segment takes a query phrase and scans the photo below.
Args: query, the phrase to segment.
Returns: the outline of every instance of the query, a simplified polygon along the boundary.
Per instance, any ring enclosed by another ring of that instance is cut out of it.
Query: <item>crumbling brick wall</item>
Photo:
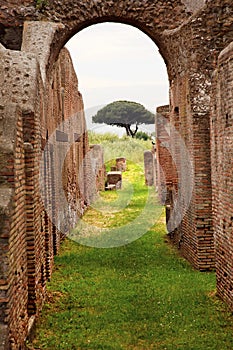
[[[209,127],[209,112],[205,112],[204,108],[209,108],[205,101],[199,100],[200,107],[195,103],[195,110],[192,110],[191,101],[186,100],[188,96],[192,95],[192,78],[196,80],[195,88],[201,89],[202,77],[195,74],[188,74],[187,76],[177,77],[171,85],[170,100],[170,109],[169,113],[159,109],[162,118],[158,118],[157,127],[158,138],[157,139],[157,157],[160,171],[158,177],[161,177],[162,183],[163,200],[166,205],[168,231],[172,242],[177,246],[185,257],[197,268],[201,270],[213,269],[215,265],[214,242],[212,224],[212,213],[210,149],[210,139],[207,131]]]
[[[1,240],[0,249],[0,336],[0,349],[8,348],[18,338],[20,333],[25,336],[25,330],[28,324],[28,315],[27,311],[28,299],[27,253],[25,207],[25,174],[24,153],[22,112],[16,104],[10,104],[6,107],[1,102],[1,126],[5,131],[4,136],[1,134],[1,169],[0,173],[1,183],[0,193],[1,197],[1,231],[0,236]]]
[[[93,179],[83,107],[82,97],[78,89],[78,83],[68,51],[63,49],[47,77],[45,68],[39,64],[36,52],[30,53],[30,42],[23,42],[22,51],[12,51],[0,46],[0,78],[4,85],[0,93],[1,133],[1,169],[0,174],[1,184],[0,191],[2,200],[1,204],[0,257],[1,264],[0,275],[0,308],[1,312],[0,323],[0,349],[17,349],[24,344],[30,326],[40,310],[44,300],[46,281],[51,275],[54,255],[58,251],[61,237],[74,225],[94,196],[93,191],[97,189],[89,186]]]
[[[213,198],[213,210],[216,256],[216,269],[218,294],[233,308],[233,179],[232,175],[233,165],[233,94],[232,86],[233,82],[233,41],[228,47],[221,52],[218,61],[218,65],[214,75],[212,99],[211,132],[211,146]]]
[[[170,131],[171,133],[169,113],[170,111],[170,106],[170,105],[157,107],[156,114],[155,122],[156,138],[156,151],[157,169],[157,173],[156,184],[160,201],[163,205],[167,202],[167,198],[170,196],[173,189],[176,190],[177,178],[176,167],[174,161],[172,157],[171,144]]]
[[[72,227],[78,219],[78,215],[82,215],[86,203],[90,203],[92,196],[91,190],[89,187],[89,176],[91,176],[91,168],[87,135],[83,107],[82,97],[78,89],[78,81],[74,71],[70,57],[67,50],[63,48],[51,74],[50,83],[48,84],[46,93],[48,97],[46,107],[46,124],[45,137],[50,149],[49,153],[52,155],[53,168],[57,170],[51,176],[51,186],[55,186],[54,190],[56,194],[56,198],[54,198],[54,205],[55,215],[53,224],[61,231],[66,232],[69,230],[69,225]]]
[[[7,217],[3,216],[1,223],[1,238],[5,243],[5,249],[0,252],[2,263],[1,294],[5,294],[5,298],[1,301],[1,305],[5,303],[4,312],[1,318],[3,327],[7,324],[7,334],[0,337],[4,348],[13,348],[26,339],[29,318],[36,308],[41,306],[43,295],[43,284],[42,267],[44,260],[44,238],[40,233],[40,214],[42,210],[42,203],[40,199],[38,175],[39,175],[39,167],[38,160],[40,156],[40,129],[39,125],[42,82],[40,76],[38,61],[32,54],[2,49],[0,53],[1,59],[0,75],[3,86],[0,92],[0,98],[2,107],[3,133],[1,134],[2,144],[8,145],[8,149],[12,151],[9,159],[2,157],[2,175],[1,191],[5,191],[10,184],[11,192],[6,193],[4,200],[7,205]],[[8,128],[12,129],[11,133],[4,132],[9,122]],[[13,107],[13,102],[17,107]]]

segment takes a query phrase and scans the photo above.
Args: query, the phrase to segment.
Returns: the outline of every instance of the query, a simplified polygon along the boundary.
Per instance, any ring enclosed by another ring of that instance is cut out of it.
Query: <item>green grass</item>
[[[128,161],[127,170],[123,176],[123,188],[119,191],[111,191],[103,192],[97,200],[85,214],[83,218],[78,224],[75,230],[70,233],[69,237],[76,241],[85,245],[99,247],[112,247],[124,245],[131,242],[140,237],[149,230],[160,216],[162,212],[162,207],[158,204],[155,192],[153,188],[147,188],[144,184],[145,180],[143,170],[140,165]]]
[[[31,349],[69,350],[73,349],[112,350],[125,349],[144,350],[150,349],[163,350],[228,350],[233,350],[232,315],[227,308],[215,295],[215,273],[202,273],[193,269],[166,241],[163,209],[155,202],[154,212],[157,216],[156,221],[140,238],[127,245],[103,249],[81,245],[67,238],[63,244],[60,253],[55,259],[55,270],[48,286],[48,297],[38,324],[36,339],[27,346]],[[130,163],[129,169],[123,176],[127,187],[121,191],[104,193],[99,203],[86,213],[83,221],[89,225],[90,231],[95,224],[102,229],[108,227],[107,233],[102,230],[100,236],[111,235],[116,226],[127,227],[127,232],[131,234],[129,229],[132,222],[139,217],[148,202],[156,200],[144,185],[143,173],[138,165]],[[130,198],[126,201],[128,187],[127,183],[131,185]],[[126,203],[121,207],[121,195]],[[78,228],[76,235],[82,234]],[[149,205],[149,210],[153,209],[153,205]]]
[[[98,134],[94,132],[89,132],[89,139],[90,143],[95,144],[100,144],[104,147],[104,151],[105,163],[111,160],[121,156],[126,157],[127,161],[130,161],[142,165],[143,163],[143,151],[152,149],[152,145],[150,140],[145,141],[140,139],[133,138],[125,136],[120,138],[116,135],[109,133],[102,134]]]

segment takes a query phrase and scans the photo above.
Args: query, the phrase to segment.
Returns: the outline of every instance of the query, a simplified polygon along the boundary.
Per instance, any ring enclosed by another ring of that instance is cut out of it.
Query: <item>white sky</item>
[[[136,28],[128,25],[116,23],[104,23],[91,26],[81,31],[72,38],[66,45],[71,54],[73,62],[79,81],[79,89],[83,96],[86,115],[92,114],[104,105],[117,100],[126,100],[138,102],[142,104],[151,111],[155,112],[156,106],[168,104],[168,81],[165,63],[158,51],[158,48],[148,36]]]

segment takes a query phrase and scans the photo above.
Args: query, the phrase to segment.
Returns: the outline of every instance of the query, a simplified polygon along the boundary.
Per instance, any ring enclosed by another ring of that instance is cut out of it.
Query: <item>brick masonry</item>
[[[214,77],[212,99],[211,128],[211,144],[212,176],[213,198],[213,212],[215,235],[216,265],[217,283],[218,294],[233,308],[233,179],[232,175],[233,163],[233,96],[232,92],[233,76],[233,42],[226,49],[221,52],[218,61],[218,65],[215,71]]]
[[[168,123],[165,129],[161,123],[157,132],[163,139],[157,146],[157,186],[167,207],[167,222],[171,239],[179,248],[184,256],[198,269],[205,270],[216,268],[218,294],[232,307],[232,170],[232,129],[231,124],[232,46],[233,30],[232,25],[233,5],[232,0],[192,1],[187,0],[159,1],[104,0],[100,1],[69,0],[43,1],[37,7],[34,0],[0,0],[0,41],[7,49],[0,45],[0,71],[1,89],[0,94],[1,158],[1,178],[0,283],[0,350],[22,348],[31,319],[37,315],[43,302],[46,281],[51,275],[54,254],[58,251],[61,237],[94,198],[92,164],[85,125],[82,100],[69,55],[63,47],[67,40],[80,30],[92,24],[107,21],[113,21],[134,25],[148,35],[157,45],[166,63],[170,85],[170,107],[159,111]],[[39,180],[39,173],[44,170],[42,186]],[[66,205],[59,207],[61,195]],[[56,175],[55,168],[60,169],[62,176]]]
[[[45,56],[37,60],[37,49],[40,50],[40,41],[38,46],[28,39],[28,32],[34,32],[39,27],[28,24],[25,28],[22,51],[11,51],[0,47],[0,57],[1,61],[0,78],[3,84],[0,94],[0,120],[1,134],[0,207],[1,219],[0,242],[0,308],[1,312],[0,323],[0,349],[18,349],[23,346],[28,333],[28,329],[41,309],[45,295],[46,281],[51,277],[54,255],[58,252],[61,239],[76,222],[93,199],[98,187],[93,186],[96,176],[92,168],[92,159],[86,131],[82,97],[78,89],[78,83],[68,51],[64,48],[47,76],[45,68]],[[104,171],[102,152],[97,148],[99,160],[98,181],[103,182]],[[51,25],[50,31],[44,33],[44,42],[50,39],[55,26]]]

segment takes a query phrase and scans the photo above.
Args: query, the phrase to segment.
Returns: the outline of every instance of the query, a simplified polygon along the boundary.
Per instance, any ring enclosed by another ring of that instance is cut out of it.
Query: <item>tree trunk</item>
[[[131,130],[131,124],[124,124],[124,128],[125,126],[127,136],[132,136],[130,137],[134,138],[138,130],[138,126],[136,122],[136,129],[134,130],[135,131]]]
[[[136,122],[136,127],[134,131],[130,129],[130,125],[129,127],[130,133],[132,138],[134,138],[138,130],[138,126]]]
[[[125,127],[127,136],[131,136],[130,124],[129,126],[129,124],[125,124]]]

